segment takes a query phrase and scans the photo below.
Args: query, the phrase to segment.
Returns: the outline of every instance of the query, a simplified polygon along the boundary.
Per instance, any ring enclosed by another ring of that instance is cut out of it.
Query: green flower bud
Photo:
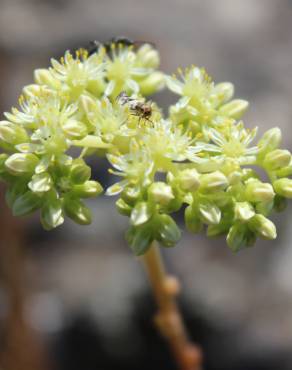
[[[187,169],[180,172],[180,173],[178,177],[179,183],[182,190],[186,191],[190,191],[192,192],[198,189],[199,185],[200,185],[199,174],[196,169]]]
[[[62,128],[65,134],[68,135],[69,138],[74,139],[79,139],[87,135],[88,132],[86,124],[83,123],[83,122],[73,119],[68,119],[62,126]]]
[[[26,173],[32,173],[39,160],[34,154],[28,153],[16,153],[7,158],[6,162],[5,160],[5,165],[8,170],[14,175],[22,175]]]
[[[194,210],[192,206],[188,206],[185,210],[185,215],[184,213],[186,227],[189,231],[195,233],[199,233],[202,229],[203,225],[198,215]]]
[[[214,89],[214,93],[219,103],[222,104],[227,102],[233,97],[234,91],[234,87],[232,83],[227,82],[223,82],[223,83],[216,84]]]
[[[273,182],[273,185],[276,193],[284,197],[288,198],[292,198],[292,179],[284,178],[280,179],[279,179]]]
[[[27,192],[17,197],[13,203],[12,207],[12,211],[14,216],[22,216],[27,215],[33,212],[39,208],[41,208],[40,207],[42,203],[42,199],[31,191],[27,191]]]
[[[282,138],[281,130],[277,127],[271,129],[266,132],[265,133],[258,143],[258,145],[260,153],[266,153],[270,151],[274,150],[278,148],[281,142]]]
[[[100,183],[96,181],[90,180],[79,185],[75,185],[73,188],[73,191],[75,195],[81,198],[88,198],[98,196],[102,193],[103,189]]]
[[[251,202],[265,202],[269,201],[273,199],[275,194],[272,185],[268,183],[263,183],[259,181],[255,180],[252,180],[247,183],[245,193],[246,199]]]
[[[70,174],[70,178],[73,183],[78,184],[83,184],[84,182],[89,180],[91,176],[91,168],[81,159],[77,159],[76,161],[75,159],[71,167]]]
[[[147,222],[151,217],[152,215],[151,208],[150,208],[148,203],[144,202],[139,202],[133,209],[131,213],[131,221],[132,225],[137,226]]]
[[[158,219],[159,225],[157,231],[157,240],[162,243],[163,246],[167,247],[171,247],[173,246],[180,240],[181,236],[181,232],[176,223],[169,215],[163,214],[159,215]]]
[[[155,182],[150,185],[150,186],[148,190],[148,194],[149,198],[151,201],[161,205],[166,206],[174,197],[172,190],[170,186],[163,182]]]
[[[160,63],[160,59],[158,51],[154,49],[151,45],[146,43],[147,44],[142,45],[137,52],[137,57],[142,60],[143,67],[156,69],[159,65]]]
[[[68,197],[64,199],[64,210],[67,216],[71,218],[72,220],[81,225],[89,225],[92,221],[92,217],[91,212],[89,208],[85,206],[85,204],[78,199],[76,198]]]
[[[26,142],[28,140],[28,136],[26,130],[22,127],[16,124],[12,123],[8,121],[0,121],[0,140],[4,141],[4,142],[12,145],[16,145],[20,143]]]
[[[260,214],[256,214],[248,223],[248,225],[252,231],[253,231],[263,238],[266,239],[275,239],[277,236],[276,228],[274,224],[268,219],[264,216]]]
[[[36,175],[32,176],[32,180],[28,183],[28,186],[32,192],[38,193],[46,192],[50,190],[52,185],[52,181],[51,176],[46,172],[44,172],[40,174],[34,174]]]
[[[235,218],[243,222],[245,222],[252,218],[255,214],[255,213],[254,209],[250,203],[246,202],[238,202],[235,204],[235,208],[234,210],[235,214]]]
[[[200,183],[201,181],[200,190],[201,190],[205,192],[216,192],[224,190],[228,186],[228,182],[227,178],[223,173],[219,171],[215,171],[215,172],[207,174],[204,174],[200,176]]]
[[[235,223],[230,229],[227,236],[227,243],[230,248],[233,252],[237,252],[243,248],[250,246],[255,242],[255,236],[252,232],[248,230],[245,224]]]
[[[132,226],[130,228],[126,234],[126,239],[129,245],[136,256],[139,256],[145,254],[146,252],[150,247],[153,240],[154,239],[152,235],[153,231],[151,225],[147,223],[139,226],[138,227]]]
[[[50,230],[59,226],[64,222],[63,212],[62,207],[62,203],[60,199],[49,199],[43,206],[41,210],[41,221],[42,225],[46,230]]]
[[[277,149],[270,152],[265,156],[264,163],[263,163],[265,167],[271,170],[275,170],[280,168],[283,167],[288,166],[291,160],[291,153],[287,150],[286,150]]]
[[[221,212],[219,208],[213,203],[206,201],[201,203],[200,203],[198,207],[199,212],[199,216],[202,221],[207,224],[217,224],[220,222],[221,218]]]
[[[126,216],[130,216],[132,211],[132,207],[128,204],[121,198],[116,202],[116,206],[119,213]]]
[[[140,194],[140,192],[139,188],[129,186],[125,188],[121,194],[121,198],[128,204],[132,206],[134,206]]]
[[[220,109],[219,110],[220,114],[221,114],[234,119],[240,119],[246,111],[248,108],[249,104],[247,101],[239,99],[235,99],[226,104],[222,105]]]
[[[276,176],[279,177],[287,177],[292,175],[292,161],[290,161],[289,165],[286,166],[281,168],[276,171]]]
[[[140,82],[139,80],[140,91],[143,95],[147,96],[159,91],[164,87],[165,83],[165,79],[164,75],[160,72],[154,72]]]

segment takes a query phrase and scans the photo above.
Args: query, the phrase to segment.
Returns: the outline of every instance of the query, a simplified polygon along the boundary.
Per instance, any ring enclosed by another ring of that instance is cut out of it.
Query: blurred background
[[[116,213],[114,199],[102,197],[91,203],[95,216],[92,226],[77,226],[68,220],[63,227],[51,232],[42,231],[37,216],[15,220],[5,205],[1,186],[0,215],[0,370],[175,370],[168,350],[156,332],[151,321],[155,306],[142,265],[133,257],[124,240],[127,220]],[[232,81],[236,88],[236,96],[249,100],[251,107],[245,119],[246,124],[251,127],[258,125],[261,132],[277,125],[284,131],[284,147],[292,150],[292,0],[254,0],[149,0],[145,1],[121,0],[0,0],[0,111],[6,111],[15,103],[23,85],[31,83],[34,68],[48,66],[50,57],[60,57],[65,50],[86,45],[93,39],[104,41],[118,35],[124,35],[134,39],[155,42],[161,53],[162,70],[171,73],[179,66],[184,67],[193,63],[206,68],[216,81]],[[204,235],[194,236],[186,233],[177,247],[164,253],[169,270],[181,279],[183,287],[180,303],[192,338],[203,346],[205,357],[205,370],[292,370],[292,237],[291,204],[285,213],[273,216],[280,236],[274,242],[258,242],[256,248],[247,249],[234,256],[226,246],[224,239],[208,240]],[[93,163],[96,175],[105,185],[109,184],[105,165]],[[164,108],[176,98],[167,92],[154,97]]]

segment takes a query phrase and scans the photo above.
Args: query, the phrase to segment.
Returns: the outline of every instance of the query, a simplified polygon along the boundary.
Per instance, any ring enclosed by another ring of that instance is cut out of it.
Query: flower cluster
[[[63,224],[65,214],[79,224],[91,223],[90,209],[83,203],[83,198],[94,197],[102,193],[102,186],[91,177],[91,169],[86,163],[87,156],[106,157],[111,165],[110,173],[121,178],[106,190],[107,195],[119,195],[116,205],[119,212],[129,217],[131,223],[126,237],[135,254],[144,254],[154,239],[167,247],[176,245],[182,233],[171,215],[183,208],[186,227],[193,232],[199,232],[206,226],[208,237],[226,235],[228,245],[234,251],[253,245],[257,237],[268,239],[276,239],[276,227],[268,217],[272,211],[284,210],[286,198],[292,198],[292,161],[290,152],[280,148],[281,132],[279,128],[269,130],[255,143],[256,129],[248,130],[241,119],[248,107],[248,101],[233,98],[234,90],[232,83],[215,84],[204,69],[193,66],[173,76],[168,76],[157,70],[159,63],[159,54],[150,44],[138,47],[113,42],[109,48],[100,47],[91,54],[81,48],[74,55],[67,51],[60,61],[52,60],[51,68],[35,70],[35,83],[24,87],[18,107],[5,114],[6,120],[0,122],[0,142],[3,152],[0,156],[0,177],[8,184],[7,201],[15,215],[24,215],[39,209],[42,225],[48,230]],[[145,97],[161,89],[164,85],[181,97],[170,109],[166,117],[155,103],[146,101]],[[264,181],[261,175],[264,171],[269,181]]]

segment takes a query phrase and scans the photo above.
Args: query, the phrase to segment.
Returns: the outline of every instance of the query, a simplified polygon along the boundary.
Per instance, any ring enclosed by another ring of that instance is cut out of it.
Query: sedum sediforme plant
[[[15,216],[22,216],[39,210],[42,226],[48,230],[61,226],[66,216],[83,225],[91,223],[91,212],[83,199],[96,197],[102,193],[102,185],[91,177],[91,169],[85,161],[90,156],[95,156],[97,165],[100,158],[107,157],[114,184],[106,190],[106,195],[119,197],[116,203],[118,212],[129,217],[129,228],[126,234],[127,241],[136,255],[146,255],[145,261],[154,267],[157,256],[148,254],[155,240],[165,247],[173,247],[179,240],[182,234],[171,214],[183,209],[186,228],[195,234],[205,229],[209,237],[226,235],[227,244],[234,251],[253,245],[258,237],[268,239],[276,239],[276,227],[269,218],[271,212],[283,210],[287,199],[292,197],[292,181],[289,177],[292,173],[291,153],[281,148],[281,132],[279,128],[270,129],[256,141],[257,129],[247,129],[241,119],[248,107],[248,101],[233,98],[234,88],[230,82],[214,83],[204,69],[194,66],[178,71],[177,75],[169,76],[159,71],[159,54],[150,44],[138,47],[113,42],[110,48],[100,47],[90,54],[82,48],[74,54],[67,51],[60,61],[52,59],[49,69],[37,69],[34,73],[34,83],[24,87],[18,106],[5,113],[5,120],[0,122],[0,144],[3,150],[0,156],[0,178],[7,183],[6,199]],[[178,96],[178,101],[170,107],[167,115],[152,101],[150,118],[144,118],[136,112],[132,102],[149,104],[146,97],[165,87]],[[155,290],[158,295],[168,294],[161,287]],[[129,98],[122,103],[119,98],[121,93]],[[185,359],[180,359],[182,368],[195,368],[185,366]]]

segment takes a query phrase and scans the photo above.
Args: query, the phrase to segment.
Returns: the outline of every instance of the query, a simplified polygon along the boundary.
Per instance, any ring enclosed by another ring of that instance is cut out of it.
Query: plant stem
[[[199,348],[190,342],[180,313],[176,301],[175,297],[180,291],[178,280],[174,277],[170,276],[166,273],[157,242],[153,242],[150,248],[142,258],[145,265],[158,307],[158,311],[155,318],[155,322],[158,329],[162,335],[168,342],[180,370],[201,370],[201,353]]]

